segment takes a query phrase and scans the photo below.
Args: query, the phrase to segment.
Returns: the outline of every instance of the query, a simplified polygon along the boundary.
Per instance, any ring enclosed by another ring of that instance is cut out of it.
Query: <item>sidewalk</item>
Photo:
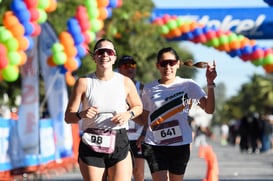
[[[209,142],[217,156],[218,163],[219,169],[219,180],[222,181],[273,181],[273,154],[241,154],[238,147],[228,146],[222,146],[218,143],[213,142]],[[205,160],[198,157],[198,147],[193,146],[190,160],[184,177],[184,181],[200,181],[205,178],[207,166]],[[75,168],[74,170],[68,173],[64,173],[60,175],[43,176],[42,180],[61,181],[82,181],[82,178],[78,168]],[[146,181],[152,181],[147,165],[146,167],[145,172],[145,177]]]

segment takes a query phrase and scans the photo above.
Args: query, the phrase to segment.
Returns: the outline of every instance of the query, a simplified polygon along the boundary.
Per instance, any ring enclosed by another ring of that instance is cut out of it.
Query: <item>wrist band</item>
[[[215,88],[216,87],[215,83],[211,84],[208,84],[207,87],[210,88]]]
[[[79,113],[80,112],[76,112],[76,116],[80,119],[82,119]]]

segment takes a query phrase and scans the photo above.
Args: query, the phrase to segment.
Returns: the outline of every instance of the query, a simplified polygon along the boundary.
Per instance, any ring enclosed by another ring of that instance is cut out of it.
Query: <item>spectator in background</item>
[[[267,115],[263,115],[265,116],[262,116],[260,122],[261,120],[262,125],[261,136],[261,147],[260,151],[261,153],[265,153],[270,151],[272,146],[271,143],[271,139],[273,131],[272,130],[272,125],[270,119],[271,118]]]
[[[221,145],[223,146],[227,145],[228,141],[229,129],[229,125],[228,127],[227,123],[223,123],[221,126],[221,131],[220,129],[221,133]]]

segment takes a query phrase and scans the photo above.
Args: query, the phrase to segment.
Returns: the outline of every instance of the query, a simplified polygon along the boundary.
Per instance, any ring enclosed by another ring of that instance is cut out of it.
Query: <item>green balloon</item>
[[[179,27],[184,24],[185,24],[185,20],[182,19],[184,18],[179,17],[178,19],[177,17],[176,24],[177,22],[177,27]]]
[[[234,33],[230,33],[232,34],[228,35],[228,42],[232,42],[236,40],[237,40],[237,35]]]
[[[38,9],[39,15],[38,23],[40,24],[46,22],[47,18],[47,14],[46,11],[42,9]]]
[[[18,67],[16,66],[8,65],[6,68],[2,69],[2,75],[4,80],[8,82],[13,82],[17,80],[19,76],[19,74]]]
[[[228,43],[229,41],[227,35],[223,35],[219,37],[220,44],[223,45]]]
[[[168,28],[171,30],[175,29],[177,26],[176,20],[170,20],[167,24]]]
[[[99,10],[96,8],[90,8],[92,9],[87,9],[87,11],[89,19],[94,19],[98,18],[99,14]]]
[[[169,33],[169,29],[168,26],[164,25],[162,26],[160,26],[160,33],[163,34],[168,34]]]
[[[264,65],[269,64],[273,64],[273,54],[269,54],[265,57],[264,58],[264,62],[263,60],[264,64]]]
[[[45,9],[49,7],[50,3],[50,1],[48,0],[38,0],[38,8],[41,9]]]
[[[20,54],[18,52],[14,51],[10,52],[9,51],[7,55],[9,62],[10,65],[14,65],[18,66],[20,64],[21,58]]]
[[[101,29],[101,25],[98,19],[91,19],[90,21],[91,27],[91,31],[96,32],[100,31]]]
[[[86,9],[87,7],[87,11],[88,9],[97,8],[97,1],[93,0],[89,1],[91,0],[87,0],[84,2]]]
[[[260,66],[264,64],[263,59],[264,58],[259,58],[261,59],[258,59],[251,61],[252,64],[256,66]]]
[[[8,39],[3,43],[5,44],[8,51],[8,52],[13,51],[17,51],[19,46],[18,40],[16,38],[12,37]]]
[[[62,65],[66,62],[67,58],[67,55],[63,52],[59,52],[53,55],[53,62],[57,65]]]
[[[54,43],[51,50],[52,50],[53,54],[57,54],[56,53],[64,51],[64,49],[63,45],[59,42],[55,43]]]
[[[0,42],[3,43],[9,39],[13,37],[12,33],[4,27],[0,27]]]
[[[218,47],[220,44],[220,42],[218,38],[214,38],[210,40],[206,43],[206,45],[214,47]]]

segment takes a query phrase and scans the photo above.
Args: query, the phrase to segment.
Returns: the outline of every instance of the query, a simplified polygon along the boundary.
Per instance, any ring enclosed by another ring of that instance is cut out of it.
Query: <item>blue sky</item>
[[[250,77],[254,74],[260,74],[264,75],[265,73],[264,69],[261,66],[257,67],[249,62],[244,62],[239,58],[234,58],[230,57],[227,53],[218,51],[218,50],[201,45],[186,41],[181,43],[181,47],[188,49],[194,56],[195,61],[211,61],[215,60],[216,62],[218,76],[216,79],[216,84],[222,82],[226,84],[228,97],[235,95],[239,91],[242,84],[250,81]],[[191,8],[202,7],[206,8],[229,7],[269,7],[263,0],[248,0],[250,1],[242,0],[180,0],[153,0],[157,8]],[[206,86],[205,70],[200,69],[195,80],[202,86]],[[257,40],[257,44],[268,47],[273,47],[273,40]]]

